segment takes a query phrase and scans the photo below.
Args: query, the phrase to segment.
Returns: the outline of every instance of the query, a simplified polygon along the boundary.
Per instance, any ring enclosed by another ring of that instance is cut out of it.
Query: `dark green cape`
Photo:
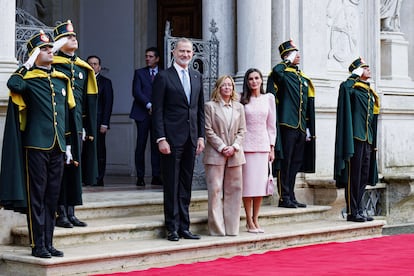
[[[336,181],[336,186],[339,188],[344,188],[347,186],[349,179],[349,162],[354,153],[353,128],[350,91],[357,80],[356,75],[353,75],[340,85],[338,99],[336,126],[335,153],[334,166],[334,178]],[[368,184],[369,185],[375,186],[378,181],[378,175],[376,153],[374,149],[371,154],[370,166]],[[373,148],[377,149],[377,130],[378,114],[374,114],[374,118],[372,123],[374,132],[373,139]]]
[[[23,158],[23,149],[20,128],[18,106],[13,103],[10,96],[9,99],[3,139],[2,157],[1,160],[0,185],[0,205],[9,210],[25,213],[27,208],[27,196],[26,181]]]

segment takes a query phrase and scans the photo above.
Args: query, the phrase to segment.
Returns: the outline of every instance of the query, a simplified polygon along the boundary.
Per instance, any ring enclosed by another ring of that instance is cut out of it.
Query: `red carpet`
[[[208,275],[231,276],[296,275],[374,275],[414,275],[414,234],[405,234],[403,235],[387,236],[365,240],[341,243],[320,244],[267,252],[263,254],[255,254],[247,256],[238,256],[226,259],[222,258],[213,261],[184,264],[162,268],[153,268],[145,270],[124,273],[106,274],[113,276],[117,275],[121,276],[179,276],[183,275],[188,276]]]

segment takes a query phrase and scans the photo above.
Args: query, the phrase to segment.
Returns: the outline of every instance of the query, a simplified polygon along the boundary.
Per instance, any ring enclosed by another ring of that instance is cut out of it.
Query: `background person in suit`
[[[171,241],[178,241],[180,236],[186,239],[197,239],[201,237],[190,232],[189,205],[191,198],[192,179],[196,154],[200,154],[204,148],[204,101],[202,79],[201,73],[188,67],[193,57],[193,45],[191,41],[185,38],[181,38],[177,42],[173,51],[174,64],[166,70],[159,72],[154,81],[152,98],[153,106],[153,127],[155,136],[161,156],[161,168],[164,184],[164,207],[165,223],[167,231],[167,239]]]
[[[101,60],[97,55],[92,55],[87,58],[87,63],[91,66],[95,73],[95,76],[97,80],[98,90],[97,113],[97,148],[98,170],[98,175],[96,185],[97,186],[104,186],[104,179],[106,164],[106,134],[110,126],[110,119],[112,111],[113,103],[113,89],[111,80],[105,77],[101,73]],[[83,153],[88,152],[84,150]],[[84,146],[87,147],[88,143]],[[93,183],[92,186],[95,186]]]
[[[227,235],[234,236],[239,234],[240,216],[242,197],[242,164],[246,163],[242,146],[243,140],[246,130],[245,114],[243,105],[238,100],[238,96],[235,90],[234,80],[229,75],[224,75],[217,80],[210,101],[205,104],[205,122],[206,144],[203,161],[205,166],[206,179],[208,191],[208,226],[210,235],[223,236]]]
[[[159,152],[151,130],[151,123],[152,105],[151,98],[153,81],[159,70],[158,64],[159,60],[159,50],[155,47],[149,47],[145,52],[146,67],[135,70],[133,82],[132,92],[134,100],[130,114],[130,118],[134,119],[136,124],[137,130],[135,157],[135,162],[137,178],[136,186],[145,186],[144,178],[145,174],[145,152],[149,131],[150,133],[151,155],[152,177],[151,185],[162,185],[162,182],[160,178],[160,161]]]

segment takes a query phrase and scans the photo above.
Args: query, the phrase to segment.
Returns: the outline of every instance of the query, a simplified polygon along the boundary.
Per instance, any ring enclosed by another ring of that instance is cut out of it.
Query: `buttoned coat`
[[[224,105],[220,102],[210,101],[205,104],[205,126],[206,144],[203,161],[205,164],[216,165],[224,165],[227,161],[229,167],[239,166],[245,163],[245,159],[242,146],[245,132],[246,132],[246,125],[243,105],[238,102],[232,101],[232,106],[233,110],[230,124],[227,123],[224,111]],[[234,155],[228,158],[223,155],[220,151],[220,147],[233,145],[235,143],[241,147]]]

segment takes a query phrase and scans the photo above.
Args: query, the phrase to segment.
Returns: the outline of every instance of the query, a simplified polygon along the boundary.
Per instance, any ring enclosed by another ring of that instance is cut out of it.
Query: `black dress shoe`
[[[56,219],[56,224],[54,224],[58,227],[69,228],[73,228],[73,225],[66,216],[61,216]]]
[[[302,208],[306,208],[308,206],[306,204],[298,202],[297,200],[293,200],[292,202],[296,205],[296,207]]]
[[[167,235],[167,239],[170,241],[179,241],[179,236],[176,231],[171,231],[173,232],[168,232]]]
[[[44,247],[36,247],[32,248],[32,256],[40,258],[51,258],[52,256],[50,252]]]
[[[364,217],[366,221],[372,221],[375,219],[373,217],[366,215],[365,214],[362,210],[360,213],[359,211],[359,215],[363,217],[363,219]]]
[[[80,221],[77,217],[73,216],[70,216],[72,217],[69,217],[69,221],[75,226],[81,227],[85,227],[88,225],[84,222]]]
[[[140,177],[138,177],[136,184],[136,186],[145,186],[145,183],[144,178]]]
[[[365,220],[368,221],[372,221],[375,219],[372,217],[368,216],[364,216]]]
[[[350,214],[352,215],[347,215],[347,221],[358,222],[364,222],[367,220],[364,217],[359,214],[354,215]]]
[[[279,201],[278,207],[279,205],[279,207],[288,208],[297,208],[296,204],[295,204],[289,200],[282,200],[284,201]]]
[[[104,184],[103,180],[98,180],[96,184],[92,184],[91,186],[104,186]]]
[[[152,178],[151,185],[159,185],[157,186],[163,185],[163,183],[160,177],[159,176],[155,176]]]
[[[179,233],[179,236],[185,239],[199,239],[201,238],[200,235],[194,234],[192,233],[188,230],[184,230]]]
[[[47,248],[47,249],[52,256],[57,257],[63,257],[64,255],[64,253],[62,251],[58,250],[52,246],[50,247]]]

